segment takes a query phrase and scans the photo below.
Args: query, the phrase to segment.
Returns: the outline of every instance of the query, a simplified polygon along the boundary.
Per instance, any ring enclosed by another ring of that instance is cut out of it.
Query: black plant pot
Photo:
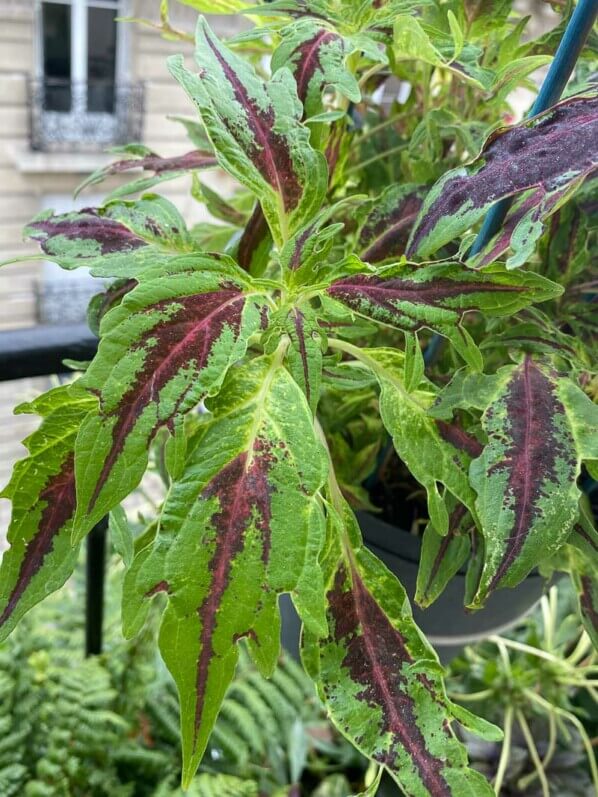
[[[461,652],[464,646],[485,638],[492,634],[502,632],[512,626],[534,606],[541,597],[545,588],[545,581],[538,573],[532,573],[516,588],[500,590],[490,596],[483,610],[467,613],[463,605],[465,586],[465,568],[461,569],[449,583],[439,598],[425,610],[418,608],[413,599],[415,594],[418,566],[421,550],[421,539],[389,524],[375,516],[365,512],[359,512],[358,517],[364,540],[371,551],[378,556],[397,577],[405,588],[412,605],[414,619],[438,653],[442,662],[446,663]],[[281,606],[283,624],[282,643],[291,654],[298,658],[300,622],[287,595],[282,597]]]

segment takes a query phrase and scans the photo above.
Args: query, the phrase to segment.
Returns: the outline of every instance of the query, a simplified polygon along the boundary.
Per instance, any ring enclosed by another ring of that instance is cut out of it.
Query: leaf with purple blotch
[[[136,201],[116,201],[99,208],[90,208],[54,216],[53,211],[46,211],[34,218],[24,230],[24,235],[38,242],[46,258],[68,270],[82,267],[89,268],[92,276],[133,278],[145,269],[157,266],[174,256],[193,248],[184,220],[174,205],[164,198],[149,194]]]
[[[362,544],[357,521],[345,503],[331,512],[330,545],[324,563],[329,634],[317,640],[309,630],[304,634],[304,656],[310,672],[317,676],[319,692],[335,725],[362,753],[385,768],[405,793],[413,797],[490,797],[494,791],[482,775],[468,768],[466,750],[452,729],[451,722],[457,712],[461,721],[495,740],[501,736],[499,729],[456,710],[446,695],[441,667],[434,652],[413,621],[405,591],[394,575]]]
[[[328,258],[338,234],[343,230],[344,226],[343,222],[328,223],[333,214],[344,201],[341,201],[319,214],[307,224],[301,228],[285,243],[280,252],[280,261],[284,276],[289,285],[310,284],[325,281],[328,263]]]
[[[445,535],[449,529],[449,514],[438,485],[443,485],[475,515],[475,495],[469,483],[467,473],[472,453],[459,437],[447,431],[448,424],[442,426],[429,415],[427,410],[435,401],[436,391],[431,383],[423,381],[418,390],[407,392],[404,383],[402,354],[392,349],[362,349],[362,361],[369,366],[378,379],[381,390],[379,402],[380,412],[384,425],[392,437],[395,449],[415,479],[423,485],[427,493],[429,516],[438,534]]]
[[[88,187],[99,184],[111,176],[128,172],[132,170],[140,170],[144,172],[153,172],[152,176],[145,176],[137,178],[130,182],[113,189],[108,196],[107,200],[115,199],[146,191],[161,183],[181,177],[197,171],[216,167],[218,163],[213,152],[202,150],[193,150],[182,155],[169,157],[162,157],[144,147],[140,152],[136,149],[126,154],[130,156],[97,169],[76,188],[75,196]]]
[[[425,327],[447,336],[453,345],[466,361],[470,361],[468,349],[475,346],[461,322],[466,313],[477,310],[488,316],[510,315],[532,303],[545,301],[561,294],[562,288],[541,276],[528,272],[507,272],[500,264],[475,272],[461,264],[448,262],[421,266],[402,264],[364,273],[359,273],[336,280],[327,289],[328,295],[341,302],[357,314],[379,323],[401,330],[413,332]]]
[[[96,399],[85,392],[76,384],[53,389],[32,402],[18,406],[15,413],[36,413],[43,418],[40,428],[23,441],[30,454],[15,465],[11,480],[0,495],[12,501],[12,513],[8,533],[9,548],[5,551],[0,568],[0,639],[4,639],[28,610],[63,585],[72,572],[77,561],[79,546],[71,543],[72,524],[75,508],[74,446],[79,426],[87,414],[96,407]]]
[[[577,592],[580,612],[584,626],[596,649],[598,650],[598,531],[594,526],[590,511],[581,503],[580,508],[580,517],[574,526],[568,541],[568,545],[571,563],[570,574]]]
[[[593,459],[598,451],[598,409],[582,391],[568,379],[560,376],[550,364],[537,361],[528,353],[519,365],[502,369],[497,373],[497,389],[482,418],[482,424],[489,440],[481,455],[471,463],[470,481],[477,493],[476,506],[485,540],[485,560],[477,593],[471,603],[472,608],[480,608],[490,593],[499,587],[517,585],[542,559],[551,557],[565,544],[577,517],[580,492],[577,483],[582,459]]]
[[[286,361],[291,374],[306,396],[308,403],[314,414],[319,400],[322,371],[322,356],[323,334],[316,315],[309,305],[298,307],[293,307],[285,315],[283,329],[290,339],[290,343],[286,356]]]
[[[332,86],[352,102],[360,102],[361,94],[357,81],[345,64],[346,59],[353,49],[348,41],[332,28],[312,19],[303,19],[283,28],[280,32],[281,41],[272,55],[272,72],[288,67],[293,74],[297,85],[297,94],[303,105],[304,118],[310,118],[320,113],[323,107],[322,96],[325,87]]]
[[[196,105],[215,148],[220,165],[253,191],[259,199],[276,244],[280,245],[319,210],[327,189],[327,168],[324,156],[311,147],[309,130],[301,123],[302,107],[297,95],[295,81],[288,69],[280,69],[268,83],[261,79],[250,65],[220,43],[204,19],[199,18],[196,35],[196,58],[200,72],[195,74],[186,69],[181,56],[169,58],[169,69]]]
[[[427,525],[422,540],[422,548],[418,570],[415,602],[423,608],[430,606],[444,590],[447,584],[467,560],[470,552],[470,532],[476,526],[466,507],[453,499],[448,495],[449,524],[448,533],[444,536],[438,534],[431,523]]]
[[[509,128],[504,128],[493,133],[484,146],[481,155],[471,163],[446,173],[429,192],[411,235],[407,250],[408,256],[427,257],[468,230],[474,223],[484,216],[489,208],[500,199],[527,193],[512,212],[516,221],[510,234],[508,244],[513,251],[511,266],[521,265],[542,233],[542,219],[554,211],[598,166],[598,91],[591,91],[567,99],[545,112]],[[499,233],[497,241],[492,242],[488,251],[504,251],[504,234]]]
[[[253,211],[243,231],[236,248],[236,257],[240,266],[252,274],[261,275],[265,272],[269,259],[272,246],[272,237],[260,203],[256,203]]]
[[[215,417],[188,460],[180,480],[172,486],[162,512],[158,533],[152,546],[142,550],[128,574],[125,587],[124,625],[127,636],[137,632],[147,612],[150,597],[165,591],[168,601],[160,632],[160,650],[176,682],[180,698],[183,745],[183,787],[187,786],[200,762],[226,690],[232,678],[238,655],[236,643],[244,637],[260,670],[268,676],[274,668],[280,649],[277,593],[299,591],[303,618],[315,633],[325,633],[324,600],[322,578],[318,595],[314,593],[318,579],[317,559],[324,540],[324,518],[316,495],[326,476],[326,456],[314,430],[313,419],[304,396],[275,353],[233,370],[221,393],[208,404]],[[306,557],[311,557],[309,568],[305,568]]]
[[[392,258],[396,259],[404,254],[411,229],[420,210],[425,192],[422,187],[412,184],[399,184],[390,186],[376,199],[371,201],[369,211],[358,233],[357,248],[363,261],[371,263],[379,263]]]
[[[81,383],[100,397],[100,410],[83,424],[76,447],[77,501],[75,536],[79,537],[137,486],[146,468],[149,444],[160,427],[168,426],[173,430],[186,413],[207,396],[217,392],[229,366],[244,356],[249,337],[267,322],[267,302],[242,271],[228,257],[212,255],[195,255],[180,258],[140,276],[138,285],[124,297],[121,303],[104,317],[100,329],[101,337],[98,352]]]

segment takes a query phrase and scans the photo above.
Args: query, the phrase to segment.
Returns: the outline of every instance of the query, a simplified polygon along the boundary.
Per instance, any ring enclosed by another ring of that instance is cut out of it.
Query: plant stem
[[[579,734],[587,754],[594,785],[598,794],[598,767],[590,739],[581,722],[577,716],[572,713],[561,708],[553,705],[539,695],[528,689],[524,689],[524,693],[530,700],[534,701],[541,706],[547,711],[551,711],[569,720],[575,727]]]
[[[516,641],[492,635],[488,639],[498,646],[499,642],[510,648],[536,656],[561,665],[563,664],[563,660],[548,652]]]
[[[494,784],[494,789],[497,797],[500,797],[500,792],[508,764],[510,751],[514,709],[510,704],[505,711],[503,723],[504,737]]]
[[[516,716],[524,737],[541,785],[543,797],[550,797],[550,791],[548,783],[531,731],[522,710],[517,710]]]
[[[345,170],[345,176],[347,176],[354,172],[359,171],[372,164],[391,155],[399,152],[407,148],[408,144],[404,143],[376,155],[364,161],[358,163]]]
[[[468,694],[466,693],[450,693],[449,696],[451,700],[463,702],[469,702],[480,701],[492,696],[494,693],[494,689],[488,689],[477,692]]]

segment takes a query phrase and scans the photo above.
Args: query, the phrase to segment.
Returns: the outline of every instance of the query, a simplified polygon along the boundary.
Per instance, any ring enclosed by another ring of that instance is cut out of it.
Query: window
[[[44,142],[60,141],[73,143],[87,141],[103,144],[117,142],[122,132],[122,114],[132,99],[125,84],[126,26],[116,22],[116,17],[127,12],[127,0],[36,0],[38,25],[37,48],[37,71],[33,101],[34,115],[37,109],[39,117],[39,136],[43,145],[33,147],[45,149]]]

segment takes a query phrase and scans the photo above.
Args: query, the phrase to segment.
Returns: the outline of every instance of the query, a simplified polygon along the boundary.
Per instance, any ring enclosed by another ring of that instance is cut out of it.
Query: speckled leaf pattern
[[[571,566],[571,576],[578,595],[579,607],[583,623],[596,649],[598,650],[598,531],[594,526],[589,509],[581,505],[580,510],[580,516],[573,529],[568,541],[570,550]]]
[[[420,210],[425,192],[422,187],[411,184],[391,185],[372,203],[372,207],[362,225],[358,237],[358,250],[363,261],[371,263],[378,263],[391,258],[397,258],[404,254],[411,229]]]
[[[576,483],[582,459],[590,456],[598,444],[598,409],[583,392],[567,379],[561,378],[551,366],[526,355],[520,364],[500,371],[497,390],[481,420],[489,440],[481,456],[471,463],[470,480],[478,495],[476,504],[485,539],[485,560],[477,593],[471,605],[476,608],[482,605],[487,595],[500,586],[516,586],[541,559],[554,555],[567,540],[577,516],[580,493]]]
[[[314,116],[322,111],[322,92],[326,86],[332,86],[353,102],[359,102],[361,98],[359,87],[355,78],[345,66],[345,60],[350,51],[350,45],[334,30],[313,19],[302,19],[280,30],[281,41],[272,57],[272,71],[287,67],[291,69],[297,85],[297,92],[304,109],[304,119]]]
[[[432,389],[406,392],[401,376],[402,361],[391,349],[365,349],[366,355],[376,363],[375,372],[381,386],[380,412],[384,425],[391,435],[395,449],[412,474],[427,490],[429,516],[436,532],[441,535],[447,534],[449,527],[449,514],[438,485],[444,485],[455,497],[475,514],[475,495],[469,483],[467,472],[472,457],[464,447],[456,444],[427,412],[436,397]]]
[[[493,316],[508,315],[534,302],[540,302],[561,294],[562,288],[538,275],[526,272],[508,272],[501,266],[493,266],[478,272],[456,263],[443,263],[417,267],[403,265],[379,268],[376,273],[357,274],[336,280],[327,290],[328,294],[360,315],[387,326],[407,331],[414,331],[424,327],[449,335],[454,345],[460,346],[461,352],[468,341],[460,341],[452,331],[459,326],[465,313],[476,309]],[[459,334],[466,337],[467,331],[463,330]]]
[[[62,585],[71,574],[77,560],[79,545],[72,546],[71,535],[75,503],[74,443],[81,420],[97,405],[96,399],[75,385],[56,388],[29,403],[17,406],[16,413],[36,413],[43,418],[40,428],[23,441],[30,455],[16,464],[11,480],[0,495],[12,501],[12,514],[8,532],[9,549],[4,553],[0,570],[0,639],[4,639],[28,610]]]
[[[329,550],[325,564],[328,578],[327,607],[329,634],[316,642],[308,635],[306,640],[307,654],[318,674],[319,689],[334,723],[363,753],[386,768],[409,797],[489,797],[494,793],[483,776],[468,768],[465,748],[451,730],[452,706],[445,693],[441,669],[435,654],[414,623],[404,589],[380,561],[362,545],[356,519],[346,504],[333,520],[334,545]]]
[[[465,506],[452,500],[450,504],[448,533],[444,536],[438,535],[432,524],[428,524],[423,534],[421,556],[418,570],[415,600],[423,609],[432,604],[443,591],[450,580],[466,562],[471,548],[469,532],[476,527],[470,514]]]
[[[106,277],[136,277],[142,270],[162,264],[172,256],[188,251],[192,248],[184,220],[174,205],[163,197],[148,195],[137,201],[115,201],[101,208],[88,208],[81,211],[55,215],[48,210],[38,216],[25,228],[24,235],[38,242],[45,255],[64,269],[89,268],[92,275]]]
[[[256,193],[276,243],[280,245],[318,211],[327,188],[327,168],[324,156],[312,148],[309,142],[309,130],[301,124],[302,106],[298,98],[294,79],[288,69],[280,69],[269,82],[263,81],[248,64],[222,45],[204,20],[199,18],[196,39],[196,58],[200,71],[196,75],[185,68],[181,57],[170,58],[169,65],[172,74],[181,84],[199,109],[208,133],[214,144],[220,165]]]
[[[229,366],[244,355],[249,337],[264,324],[265,303],[241,271],[227,257],[195,255],[178,259],[165,268],[145,273],[137,287],[125,296],[121,304],[105,316],[100,326],[101,338],[98,352],[82,381],[86,388],[100,396],[100,413],[85,422],[78,437],[76,450],[77,500],[76,532],[78,537],[128,494],[139,482],[146,467],[149,444],[158,429],[166,424],[173,430],[184,414],[219,388]]]
[[[212,151],[193,150],[182,155],[170,157],[162,157],[151,151],[144,151],[142,155],[138,157],[131,156],[114,162],[95,171],[78,187],[77,194],[88,187],[101,183],[112,175],[139,169],[145,172],[153,172],[152,176],[143,176],[123,185],[119,186],[108,194],[108,199],[115,199],[148,190],[161,183],[181,177],[194,171],[214,168],[217,164],[217,159]]]
[[[154,546],[143,550],[129,572],[126,588],[125,629],[133,634],[142,622],[149,598],[162,590],[169,599],[160,631],[160,649],[176,682],[180,696],[183,743],[183,783],[187,786],[198,766],[227,687],[233,675],[237,657],[236,642],[245,636],[254,659],[264,674],[271,674],[278,656],[280,627],[276,599],[277,593],[293,591],[302,580],[305,558],[321,548],[324,533],[323,516],[315,495],[326,476],[326,458],[314,431],[312,416],[302,392],[277,358],[263,357],[233,371],[219,396],[209,404],[215,417],[167,498]],[[312,629],[321,633],[322,622],[309,623]]]
[[[446,173],[429,192],[411,236],[407,251],[408,256],[427,257],[465,232],[486,213],[489,207],[502,198],[532,191],[534,200],[512,231],[509,242],[514,251],[511,265],[520,265],[531,251],[542,230],[541,218],[554,210],[588,176],[598,168],[598,91],[568,98],[546,112],[512,127],[500,130],[491,135],[480,156],[470,164]]]
[[[290,372],[305,394],[311,409],[315,413],[319,398],[322,369],[322,336],[317,317],[309,306],[294,307],[286,314],[284,328],[290,340],[290,344],[287,354],[287,361]]]

